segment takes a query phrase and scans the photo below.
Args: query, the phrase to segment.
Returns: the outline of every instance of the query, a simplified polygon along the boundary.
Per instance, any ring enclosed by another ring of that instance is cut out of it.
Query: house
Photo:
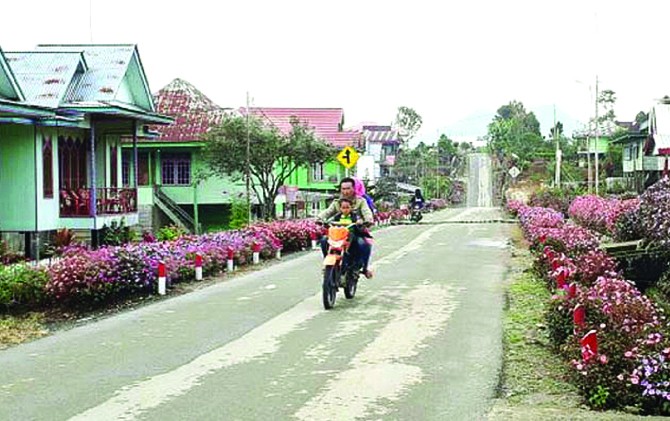
[[[333,156],[333,160],[314,164],[309,168],[300,168],[289,178],[276,199],[278,214],[286,218],[291,218],[309,215],[314,215],[324,208],[338,188],[339,181],[346,176],[351,175],[348,170],[339,164]],[[361,131],[344,129],[344,110],[340,108],[275,108],[255,107],[249,109],[250,114],[275,127],[284,133],[289,133],[291,129],[291,121],[296,118],[301,122],[311,128],[316,136],[339,150],[347,146],[353,147],[359,150],[364,146]],[[239,111],[245,113],[245,108]]]
[[[204,229],[222,229],[226,224],[232,201],[245,191],[243,183],[235,182],[231,179],[214,176],[203,178],[198,176],[204,168],[204,161],[200,158],[203,145],[202,137],[212,126],[220,123],[225,115],[232,111],[216,104],[191,84],[181,79],[174,79],[154,96],[157,112],[175,118],[171,125],[151,127],[154,135],[140,138],[137,144],[139,173],[138,183],[140,223],[143,229],[154,230],[165,224],[176,224],[189,231],[194,232]],[[124,151],[123,162],[131,162],[132,139],[126,139],[123,146]]]
[[[665,97],[657,103],[653,105],[648,114],[647,120],[632,126],[626,132],[613,141],[623,145],[623,172],[629,186],[640,192],[658,180],[667,169],[670,152],[670,97]]]
[[[603,160],[606,156],[609,150],[609,145],[617,129],[616,125],[611,123],[607,124],[599,124],[597,133],[592,125],[574,132],[572,138],[578,142],[579,147],[578,151],[579,161],[579,166],[583,168],[587,166],[588,161],[594,162],[597,153],[599,160]]]
[[[138,224],[137,193],[137,139],[147,133],[147,124],[170,124],[170,119],[155,112],[153,100],[136,44],[120,45],[38,45],[34,51],[0,53],[0,191],[6,204],[0,208],[0,233],[25,236],[26,252],[31,257],[38,257],[40,244],[51,231],[66,227],[89,235],[93,245],[99,243],[100,229],[113,223]],[[131,159],[123,166],[121,157],[121,136],[133,138]]]
[[[363,138],[365,143],[364,152],[357,164],[357,176],[373,184],[380,178],[391,175],[395,160],[401,141],[400,136],[397,130],[393,130],[391,126],[369,125],[362,126]]]

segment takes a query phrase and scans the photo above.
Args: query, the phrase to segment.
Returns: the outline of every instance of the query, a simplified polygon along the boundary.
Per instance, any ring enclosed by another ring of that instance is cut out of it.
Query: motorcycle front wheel
[[[324,270],[323,283],[322,289],[323,295],[323,305],[326,310],[332,309],[335,303],[338,286],[338,271],[336,266],[326,266]]]

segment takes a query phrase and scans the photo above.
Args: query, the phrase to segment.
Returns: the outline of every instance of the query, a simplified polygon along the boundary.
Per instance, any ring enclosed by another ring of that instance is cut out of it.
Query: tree
[[[524,133],[528,132],[538,134],[536,135],[541,136],[540,128],[540,124],[533,112],[527,112],[523,104],[518,101],[514,100],[505,105],[501,106],[498,110],[494,120],[501,120],[510,121],[514,120],[519,122],[519,129]]]
[[[399,130],[403,142],[407,142],[414,137],[422,125],[422,117],[412,108],[404,106],[399,106],[396,117],[396,124]]]
[[[613,108],[616,101],[616,95],[614,91],[608,89],[600,92],[597,100],[599,106],[602,106],[604,112],[599,115],[598,122],[602,124],[607,122],[614,123],[616,116]]]
[[[559,139],[563,136],[564,130],[563,122],[557,121],[555,125],[551,130],[549,135],[552,140],[559,138]]]
[[[282,134],[278,129],[264,125],[262,121],[256,118],[249,118],[249,141],[250,145],[249,166],[251,188],[261,203],[264,217],[271,218],[275,216],[274,200],[280,188],[299,167],[329,160],[335,155],[334,149],[316,138],[313,132],[305,125],[295,119],[291,121],[292,128],[289,134]],[[247,125],[245,117],[228,116],[219,125],[212,128],[204,137],[205,144],[204,153],[205,162],[211,171],[219,175],[228,175],[238,180],[244,178],[247,168]]]

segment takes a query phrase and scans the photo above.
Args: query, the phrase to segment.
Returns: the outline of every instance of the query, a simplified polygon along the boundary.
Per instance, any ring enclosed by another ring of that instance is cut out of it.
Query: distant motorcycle
[[[422,213],[422,209],[419,204],[415,204],[412,208],[410,218],[413,222],[418,223],[422,220],[423,216]]]

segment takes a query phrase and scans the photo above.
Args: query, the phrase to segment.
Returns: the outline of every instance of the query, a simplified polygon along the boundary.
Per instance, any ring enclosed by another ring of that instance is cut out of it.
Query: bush
[[[73,244],[75,239],[76,239],[76,235],[73,230],[67,228],[63,228],[56,231],[53,242],[53,245],[57,251],[61,250],[64,248]]]
[[[552,209],[563,214],[567,214],[570,203],[574,196],[570,191],[558,188],[545,188],[535,192],[530,197],[528,205],[535,207],[543,207]]]
[[[156,240],[161,241],[173,241],[178,239],[187,233],[184,229],[176,225],[172,224],[172,225],[162,227],[158,231],[156,236]]]
[[[118,246],[129,243],[137,238],[137,234],[124,224],[126,220],[122,219],[118,224],[113,220],[110,226],[104,225],[100,233],[101,245],[106,246]]]
[[[247,203],[243,201],[235,200],[231,206],[231,214],[229,226],[230,229],[238,229],[246,227],[249,223],[249,215]]]
[[[643,234],[648,241],[653,242],[664,248],[670,248],[670,181],[666,176],[646,190],[641,197],[640,204],[640,223],[642,227]]]
[[[24,261],[26,259],[22,254],[11,251],[5,241],[0,241],[0,264],[8,265]]]
[[[15,308],[33,308],[38,307],[44,303],[46,299],[45,286],[48,281],[48,276],[46,270],[41,268],[33,268],[27,265],[21,264],[10,267],[0,268],[0,308],[8,309]]]
[[[643,238],[644,233],[640,216],[640,202],[638,201],[636,206],[632,207],[621,212],[614,225],[613,236],[614,240],[622,242],[635,240]]]

